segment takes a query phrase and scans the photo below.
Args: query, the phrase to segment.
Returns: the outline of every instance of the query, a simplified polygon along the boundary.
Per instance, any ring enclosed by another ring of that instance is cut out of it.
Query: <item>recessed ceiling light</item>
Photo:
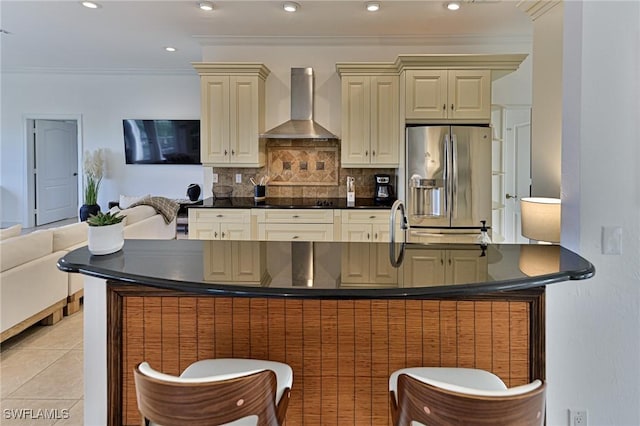
[[[177,49],[173,47],[167,46],[169,47],[165,47],[165,50],[168,52],[173,52],[177,51]]]
[[[100,4],[91,1],[83,1],[81,4],[85,7],[93,9],[96,9],[102,6],[98,5]]]
[[[460,9],[460,3],[458,2],[450,2],[446,4],[447,9],[454,11]]]
[[[204,1],[199,3],[199,7],[201,10],[208,11],[212,11],[213,9],[213,3],[209,1]]]
[[[380,4],[376,2],[368,2],[367,1],[366,6],[367,11],[374,12],[379,10],[380,8]]]
[[[287,2],[283,4],[283,9],[288,12],[295,12],[299,9],[300,5],[294,2]]]

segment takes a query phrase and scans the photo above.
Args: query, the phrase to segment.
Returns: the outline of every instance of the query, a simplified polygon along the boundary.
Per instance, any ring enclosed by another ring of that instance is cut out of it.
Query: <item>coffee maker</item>
[[[391,182],[391,176],[387,174],[374,174],[375,181],[374,200],[375,204],[387,205],[391,205],[395,200],[395,196]]]

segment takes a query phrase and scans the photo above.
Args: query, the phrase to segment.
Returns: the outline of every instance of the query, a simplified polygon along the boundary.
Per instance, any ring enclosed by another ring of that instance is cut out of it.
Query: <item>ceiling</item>
[[[532,20],[514,1],[466,0],[458,12],[449,12],[442,1],[423,1],[380,0],[381,10],[375,13],[367,12],[362,0],[318,1],[297,0],[301,7],[295,14],[282,11],[282,1],[214,0],[214,10],[210,12],[201,11],[196,0],[165,1],[161,0],[124,1],[120,0],[96,0],[102,6],[94,10],[83,7],[78,0],[56,1],[3,0],[0,4],[1,29],[10,33],[1,33],[2,71],[50,69],[69,70],[121,70],[192,71],[191,62],[202,60],[202,44],[215,44],[222,36],[235,38],[278,37],[369,37],[381,39],[393,37],[435,37],[454,40],[460,37],[529,39],[532,33]],[[172,45],[177,51],[170,54],[163,49]]]

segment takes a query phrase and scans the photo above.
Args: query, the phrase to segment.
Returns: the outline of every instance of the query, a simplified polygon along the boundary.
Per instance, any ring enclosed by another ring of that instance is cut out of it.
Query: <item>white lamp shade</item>
[[[560,243],[561,215],[561,199],[549,198],[529,197],[531,198],[521,198],[521,215],[522,235],[527,238],[534,240],[555,243]]]

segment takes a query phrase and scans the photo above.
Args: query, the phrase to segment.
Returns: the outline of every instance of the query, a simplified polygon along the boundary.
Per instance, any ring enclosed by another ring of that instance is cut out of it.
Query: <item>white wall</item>
[[[105,210],[109,200],[117,200],[120,194],[139,195],[148,193],[175,198],[186,198],[186,188],[191,183],[203,184],[202,166],[195,165],[125,165],[122,118],[148,118],[200,119],[199,78],[194,70],[193,75],[127,75],[21,74],[3,73],[2,78],[1,181],[2,191],[2,222],[22,223],[26,218],[24,200],[27,193],[24,170],[26,159],[24,125],[25,117],[43,115],[80,115],[82,119],[82,148],[92,150],[104,147],[107,151],[107,172],[99,192],[99,203]]]
[[[595,2],[565,2],[564,81],[562,187],[563,209],[562,244],[592,261],[596,268],[596,276],[590,280],[548,287],[547,296],[547,339],[548,425],[567,425],[567,408],[588,409],[588,425],[640,426],[640,215],[640,122],[640,2]],[[601,254],[601,229],[602,225],[618,225],[623,227],[622,255],[605,255]]]

